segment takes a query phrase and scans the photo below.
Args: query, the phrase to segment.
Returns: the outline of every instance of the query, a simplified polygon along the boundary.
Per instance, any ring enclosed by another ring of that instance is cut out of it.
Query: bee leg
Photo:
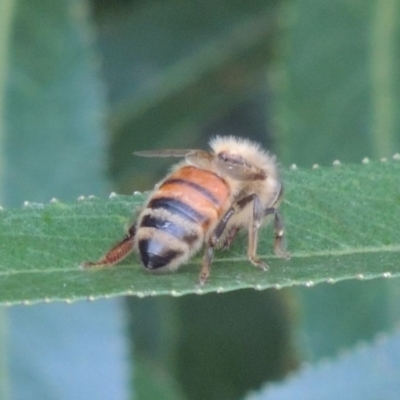
[[[285,250],[284,239],[284,228],[282,218],[278,210],[275,210],[274,221],[274,236],[275,234],[274,243],[274,251],[276,255],[282,258],[286,259],[290,259],[290,254]]]
[[[248,254],[249,261],[254,265],[259,268],[263,270],[267,270],[269,266],[257,257],[258,233],[262,220],[265,215],[265,212],[259,199],[258,196],[254,195],[253,202],[253,206],[252,221],[249,229]]]
[[[225,250],[229,248],[240,229],[240,228],[236,226],[232,226],[229,230],[225,237],[223,244],[222,242],[221,248]]]
[[[129,228],[125,237],[108,251],[105,255],[98,260],[94,262],[86,262],[82,264],[82,268],[88,268],[105,267],[114,265],[118,263],[128,256],[132,252],[134,245],[134,238],[136,229],[134,224]]]
[[[202,266],[199,277],[199,282],[200,286],[203,286],[206,282],[209,276],[210,276],[211,268],[212,261],[214,253],[214,247],[208,243],[207,242],[206,246],[202,261]]]
[[[230,219],[235,213],[235,210],[232,206],[224,215],[220,221],[217,225],[209,239],[209,243],[214,247],[218,244],[218,242],[226,227]]]
[[[215,229],[210,239],[213,245],[216,246],[225,229],[230,219],[236,212],[241,210],[256,197],[255,193],[239,199],[225,214]],[[240,229],[240,227],[232,226],[226,235],[224,242],[221,247],[225,249],[229,248],[233,240]]]
[[[224,215],[218,224],[207,242],[202,262],[202,267],[200,272],[199,281],[200,285],[204,285],[210,274],[212,258],[213,258],[214,249],[223,233],[230,219],[235,213],[237,208],[240,210],[244,208],[247,204],[253,201],[253,224],[249,231],[249,247],[248,256],[251,262],[258,267],[264,270],[268,269],[268,266],[260,260],[258,260],[256,255],[258,236],[258,232],[264,213],[260,200],[254,193],[237,201],[235,207],[231,207]],[[237,227],[232,227],[232,230],[228,234],[228,235],[223,247],[228,247],[239,230]]]
[[[229,220],[235,213],[235,210],[232,206],[224,215],[219,222],[208,240],[207,240],[203,257],[202,262],[202,266],[199,277],[199,283],[202,287],[207,280],[210,274],[212,261],[214,252],[214,248],[217,244],[226,227]]]

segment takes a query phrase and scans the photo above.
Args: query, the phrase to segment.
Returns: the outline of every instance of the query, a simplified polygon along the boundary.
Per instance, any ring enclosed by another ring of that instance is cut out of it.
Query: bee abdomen
[[[148,205],[148,208],[153,209],[162,209],[172,214],[182,218],[190,222],[198,223],[202,223],[208,219],[207,217],[196,210],[194,208],[178,199],[171,197],[156,197],[151,200]]]
[[[166,220],[159,217],[150,215],[149,214],[144,216],[140,224],[140,227],[154,228],[161,231],[165,232],[186,243],[191,244],[198,238],[198,235],[194,232],[187,226],[184,226],[172,221]]]
[[[173,265],[179,264],[179,259],[189,252],[192,245],[200,240],[198,234],[190,225],[181,223],[163,218],[157,215],[148,214],[143,216],[139,228],[139,234],[138,247],[142,261],[145,267],[149,269],[156,269]]]
[[[178,178],[168,178],[163,184],[160,188],[162,189],[170,185],[174,187],[185,186],[195,190],[198,194],[205,198],[217,207],[220,207],[221,203],[220,199],[216,196],[209,190],[205,187],[197,183],[193,182],[189,180]]]
[[[167,247],[161,242],[156,239],[153,238],[149,239],[143,239],[139,241],[138,245],[141,259],[145,267],[152,270],[167,266],[167,265],[171,264],[174,260],[182,255],[182,252],[177,250],[171,249]]]

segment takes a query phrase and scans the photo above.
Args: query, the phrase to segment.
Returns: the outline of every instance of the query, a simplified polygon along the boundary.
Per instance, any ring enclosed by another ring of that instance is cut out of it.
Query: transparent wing
[[[163,149],[159,150],[139,151],[132,153],[138,156],[147,157],[184,157],[189,164],[201,169],[210,169],[211,165],[215,158],[213,154],[203,150],[187,149]]]
[[[188,153],[195,152],[196,152],[196,150],[190,149],[161,149],[159,150],[136,151],[132,153],[137,156],[146,157],[185,157]]]
[[[188,163],[200,169],[209,169],[212,165],[215,159],[215,157],[213,154],[203,150],[195,150],[186,154],[185,158]]]

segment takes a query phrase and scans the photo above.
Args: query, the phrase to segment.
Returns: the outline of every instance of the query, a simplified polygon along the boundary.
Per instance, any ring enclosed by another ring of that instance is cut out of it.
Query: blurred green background
[[[211,135],[232,134],[255,139],[277,154],[283,169],[294,163],[307,169],[315,163],[330,165],[334,159],[357,164],[364,158],[390,157],[400,149],[400,66],[399,1],[323,1],[227,1],[135,0],[101,1],[3,0],[0,6],[0,91],[1,187],[2,205],[19,208],[25,200],[47,203],[53,196],[69,202],[81,195],[107,196],[111,190],[127,194],[137,190],[149,190],[165,173],[169,161],[134,159],[133,150],[174,147],[205,147]],[[0,309],[0,398],[25,399],[111,399],[239,399],[267,382],[279,380],[306,361],[317,361],[373,337],[379,332],[390,332],[399,320],[397,282],[377,280],[366,282],[350,281],[289,290],[245,291],[197,296],[109,300],[86,304],[48,304]]]

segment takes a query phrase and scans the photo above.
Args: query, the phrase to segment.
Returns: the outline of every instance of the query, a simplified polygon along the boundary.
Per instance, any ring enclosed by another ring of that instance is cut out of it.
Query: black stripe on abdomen
[[[147,207],[151,209],[163,209],[169,212],[173,215],[179,216],[186,220],[197,223],[204,223],[209,218],[200,213],[190,206],[175,198],[164,197],[153,198],[148,204]]]
[[[140,240],[138,244],[140,256],[143,263],[146,268],[151,270],[161,268],[166,266],[170,263],[176,258],[182,255],[181,251],[171,249],[167,247],[161,242],[153,238],[148,239],[144,239]]]
[[[166,220],[150,215],[145,215],[140,223],[140,227],[150,227],[165,232],[190,245],[198,238],[198,235],[193,232],[189,232],[185,227],[170,221]]]
[[[179,185],[188,186],[195,190],[215,205],[219,207],[220,203],[219,199],[208,190],[202,186],[196,183],[192,182],[188,180],[176,178],[177,179],[173,178],[171,179],[167,179],[163,184],[161,187],[168,184],[177,184]]]

